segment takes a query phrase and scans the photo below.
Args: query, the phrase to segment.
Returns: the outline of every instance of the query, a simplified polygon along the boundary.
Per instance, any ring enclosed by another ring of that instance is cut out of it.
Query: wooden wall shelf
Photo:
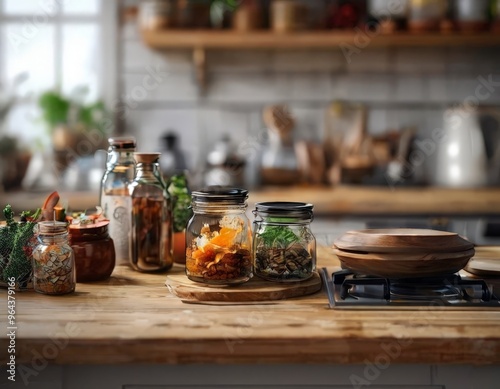
[[[467,34],[454,33],[446,34],[435,33],[431,34],[413,34],[405,33],[389,35],[377,35],[372,38],[364,36],[361,32],[327,31],[300,32],[283,34],[274,33],[269,31],[260,31],[244,33],[227,30],[164,30],[160,31],[143,31],[142,36],[145,43],[149,46],[157,49],[194,48],[217,49],[323,49],[334,48],[349,44],[359,48],[370,47],[409,47],[478,46],[500,46],[500,34],[487,33]],[[369,44],[366,39],[370,39]]]
[[[500,46],[500,34],[487,33],[467,34],[452,33],[446,34],[435,33],[431,34],[413,34],[405,33],[389,35],[366,35],[360,31],[313,31],[278,34],[271,31],[237,32],[230,30],[163,30],[159,31],[142,31],[142,37],[145,44],[152,48],[161,50],[172,49],[193,49],[193,60],[199,85],[203,88],[206,86],[206,49],[235,50],[265,49],[294,50],[325,49],[339,49],[352,50],[353,47],[358,49],[388,47],[473,47]]]

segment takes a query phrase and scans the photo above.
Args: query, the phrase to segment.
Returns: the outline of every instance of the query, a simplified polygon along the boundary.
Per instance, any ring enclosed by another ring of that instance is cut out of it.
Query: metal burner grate
[[[330,272],[326,269],[322,269],[322,274],[326,287],[331,308],[365,307],[414,307],[418,306],[474,307],[500,307],[500,303],[484,280],[480,280],[464,278],[455,273],[439,278],[401,279],[388,279],[354,274],[348,270]]]

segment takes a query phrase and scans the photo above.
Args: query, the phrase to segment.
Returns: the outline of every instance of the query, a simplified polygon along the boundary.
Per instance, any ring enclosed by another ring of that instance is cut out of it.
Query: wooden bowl
[[[348,231],[333,242],[338,249],[344,250],[368,253],[433,253],[440,252],[444,253],[465,251],[474,248],[473,244],[456,233],[427,229],[414,229],[402,228],[398,229],[373,229]]]
[[[465,267],[469,261],[474,255],[475,249],[466,250],[462,252],[442,253],[413,254],[395,253],[382,254],[378,253],[355,253],[334,248],[334,252],[339,259],[343,267],[351,270],[356,273],[361,274],[377,276],[385,278],[412,278],[433,277],[440,276],[457,272]]]

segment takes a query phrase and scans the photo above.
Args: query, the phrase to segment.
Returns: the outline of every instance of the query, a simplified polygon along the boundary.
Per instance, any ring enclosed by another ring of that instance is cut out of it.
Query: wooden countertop
[[[455,189],[428,187],[394,187],[337,186],[339,187],[286,187],[264,188],[250,191],[249,202],[249,209],[253,208],[254,203],[264,201],[290,201],[309,202],[314,204],[316,215],[336,217],[402,216],[459,216],[463,217],[500,216],[500,188]],[[0,204],[9,203],[18,211],[40,207],[47,193],[20,193],[0,193]],[[98,194],[91,192],[60,192],[63,202],[69,206],[71,210],[81,210],[94,207],[98,202]]]
[[[500,216],[500,188],[456,189],[429,187],[394,187],[337,186],[339,187],[296,187],[287,189],[279,188],[268,188],[250,193],[250,202],[268,201],[272,199],[279,201],[301,201],[313,203],[315,215],[344,216],[473,216]]]
[[[149,275],[137,273],[127,268],[119,267],[108,281],[91,284],[77,284],[77,293],[65,296],[47,296],[29,292],[16,292],[16,363],[31,362],[37,355],[57,364],[129,364],[146,363],[159,364],[210,363],[264,363],[349,364],[388,358],[394,363],[471,364],[500,364],[500,310],[489,308],[479,311],[457,311],[441,308],[406,311],[333,310],[328,308],[327,297],[323,291],[310,296],[269,304],[223,306],[184,304],[170,294],[164,285],[166,274]],[[318,266],[338,264],[329,250],[320,248]],[[7,292],[2,289],[0,323],[6,323]],[[9,341],[5,326],[0,334],[0,349],[7,350]],[[7,353],[1,352],[0,360],[6,363]],[[184,271],[179,265],[172,272]]]

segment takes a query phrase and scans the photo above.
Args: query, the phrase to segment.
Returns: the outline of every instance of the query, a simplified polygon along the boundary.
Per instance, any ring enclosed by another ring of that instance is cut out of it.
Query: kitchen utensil
[[[403,254],[392,257],[387,256],[384,258],[380,256],[374,256],[370,253],[362,254],[353,253],[346,251],[335,249],[334,251],[344,268],[350,269],[356,273],[387,278],[410,278],[433,277],[455,273],[464,268],[469,260],[474,254],[474,249],[469,250],[459,253],[452,253],[448,256],[443,254],[434,257],[430,254],[420,259],[406,259]]]
[[[238,286],[239,287],[211,286],[191,281],[182,274],[174,274],[167,276],[165,284],[171,293],[185,302],[196,303],[230,303],[239,304],[250,303],[258,301],[277,301],[295,297],[305,296],[318,292],[321,288],[322,283],[319,275],[315,272],[312,277],[307,280],[293,283],[274,283],[255,277],[246,283]]]
[[[473,248],[473,244],[460,236],[456,233],[426,229],[413,229],[400,228],[396,229],[373,229],[348,231],[334,241],[335,247],[342,250],[355,251],[367,253],[442,253],[462,252]]]
[[[295,122],[287,107],[282,105],[273,105],[265,108],[263,112],[263,119],[268,129],[269,141],[262,152],[261,169],[261,183],[272,185],[284,185],[297,183],[299,179],[299,168],[297,158],[294,147],[292,132]]]
[[[436,151],[437,155],[433,184],[438,186],[457,187],[474,187],[483,186],[488,183],[487,158],[484,139],[482,134],[477,110],[470,108],[458,108],[447,110],[444,115],[444,135],[441,140],[437,145]]]

